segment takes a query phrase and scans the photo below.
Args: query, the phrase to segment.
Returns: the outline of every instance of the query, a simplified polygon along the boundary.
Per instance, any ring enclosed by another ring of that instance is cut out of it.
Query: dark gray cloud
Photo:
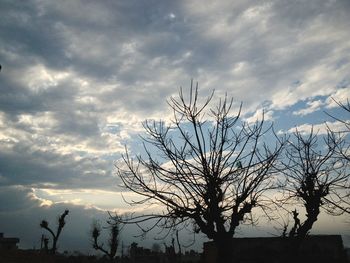
[[[7,187],[1,186],[0,189],[0,194],[1,200],[5,201],[0,203],[0,213],[12,213],[14,212],[32,208],[40,205],[40,202],[36,200],[33,200],[29,190],[22,186],[15,186]]]
[[[5,55],[4,67],[8,68],[11,66],[26,66],[30,67],[34,63],[40,62],[54,68],[64,68],[70,65],[69,60],[65,54],[65,49],[63,48],[66,44],[64,39],[60,36],[59,32],[56,28],[56,21],[51,17],[43,16],[40,12],[40,6],[34,3],[37,1],[27,1],[23,3],[16,1],[3,1],[1,11],[2,22],[1,25],[1,38],[6,39],[5,46],[6,51],[11,52],[6,54],[11,56],[11,53],[19,57],[17,60],[20,64],[13,65],[11,60],[7,60]]]
[[[0,156],[0,167],[1,181],[2,185],[23,185],[35,187],[39,187],[42,185],[48,185],[53,188],[68,189],[76,188],[113,189],[118,183],[118,179],[113,176],[111,171],[113,162],[94,157],[88,157],[77,159],[71,154],[64,155],[50,151],[45,151],[31,148],[30,145],[21,144],[17,144],[9,151],[1,151]]]
[[[39,225],[42,219],[47,220],[52,227],[56,227],[57,218],[65,209],[69,209],[69,214],[66,219],[66,225],[62,232],[59,244],[59,251],[67,250],[71,251],[76,250],[80,250],[85,252],[92,251],[89,236],[89,230],[93,220],[104,220],[108,217],[106,213],[95,209],[66,203],[56,204],[52,206],[41,206],[41,201],[35,198],[33,191],[31,189],[22,187],[14,187],[8,188],[0,187],[0,192],[1,200],[8,200],[8,205],[1,204],[0,209],[0,222],[1,232],[4,232],[5,236],[20,237],[19,247],[26,248],[40,247],[40,239],[42,234],[48,234],[41,230]]]
[[[61,85],[53,87],[49,89],[45,89],[31,90],[27,88],[28,83],[16,83],[16,79],[11,79],[7,81],[6,76],[5,77],[1,87],[2,92],[0,96],[0,109],[11,117],[24,113],[34,114],[38,112],[67,110],[74,105],[74,97],[77,93],[76,87],[72,87],[69,83],[61,83]],[[10,77],[14,78],[17,76],[12,76]],[[4,73],[6,75],[6,69]]]

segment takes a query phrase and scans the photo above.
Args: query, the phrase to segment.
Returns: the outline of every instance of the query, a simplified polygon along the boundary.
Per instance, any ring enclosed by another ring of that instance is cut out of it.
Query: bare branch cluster
[[[144,198],[138,201],[131,201],[132,204],[154,204],[161,205],[166,208],[160,213],[151,213],[147,215],[135,216],[129,219],[128,223],[140,223],[146,220],[155,219],[158,226],[172,228],[181,223],[186,222],[205,234],[216,242],[224,243],[232,238],[237,227],[242,222],[252,222],[251,212],[253,208],[259,207],[265,210],[269,207],[264,204],[267,200],[266,192],[276,188],[275,179],[276,172],[273,167],[282,148],[283,143],[278,140],[273,147],[268,147],[263,141],[263,137],[266,133],[271,132],[271,127],[265,127],[263,118],[252,125],[240,121],[241,106],[237,114],[232,117],[231,112],[233,101],[226,98],[221,100],[216,107],[209,107],[213,94],[200,106],[198,95],[198,86],[191,85],[190,99],[186,101],[181,89],[178,98],[171,98],[168,103],[174,112],[172,124],[168,125],[161,121],[146,121],[143,125],[148,136],[143,138],[145,155],[132,157],[128,151],[122,156],[123,163],[117,165],[117,172],[123,182],[122,186]],[[153,154],[155,149],[159,156]],[[213,121],[208,121],[209,116]]]

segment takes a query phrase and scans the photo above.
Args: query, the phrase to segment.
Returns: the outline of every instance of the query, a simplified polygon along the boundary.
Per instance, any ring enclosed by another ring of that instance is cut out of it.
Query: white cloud
[[[334,132],[340,132],[344,131],[344,124],[338,121],[333,121],[335,122],[327,122],[319,124],[312,125],[310,124],[302,124],[295,127],[289,129],[287,132],[292,133],[297,131],[305,135],[310,134],[311,130],[313,130],[313,132],[318,134],[321,135],[327,134],[328,130],[329,129]]]
[[[321,100],[316,100],[314,101],[308,101],[307,104],[308,107],[297,111],[293,111],[294,116],[295,115],[298,115],[303,116],[314,112],[320,109],[324,104],[325,103]]]
[[[329,108],[335,108],[340,106],[336,103],[346,104],[345,105],[349,102],[350,98],[350,89],[348,86],[347,88],[343,88],[336,90],[335,94],[333,94],[326,99],[326,107]]]
[[[265,121],[270,121],[274,120],[273,114],[274,112],[270,110],[266,111],[262,109],[258,109],[253,115],[247,118],[244,118],[245,121],[250,124],[251,123],[253,123],[257,121],[261,121],[263,119]]]
[[[59,82],[62,82],[70,77],[70,76],[69,72],[53,70],[48,68],[41,64],[37,64],[32,66],[27,69],[27,72],[24,72],[22,78],[24,86],[28,87],[28,88],[37,92],[41,89],[48,89],[48,88],[57,86]]]

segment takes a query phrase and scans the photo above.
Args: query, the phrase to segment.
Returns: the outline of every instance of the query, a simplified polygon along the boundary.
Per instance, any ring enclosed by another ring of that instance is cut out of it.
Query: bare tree
[[[337,145],[341,143],[340,139],[330,132],[321,138],[311,130],[308,135],[302,135],[298,130],[294,133],[292,138],[288,140],[286,148],[282,171],[285,175],[285,181],[282,187],[285,194],[282,204],[294,202],[302,204],[306,211],[306,218],[302,223],[299,217],[299,213],[295,209],[293,212],[294,225],[289,233],[289,237],[295,237],[301,241],[306,237],[317,220],[322,208],[327,214],[335,215],[339,215],[345,212],[343,199],[347,195],[346,190],[348,186],[349,175],[344,160],[337,155]]]
[[[337,117],[326,112],[327,116],[328,115],[335,120],[343,124],[344,126],[344,130],[338,131],[337,132],[331,129],[331,127],[328,127],[329,132],[341,138],[341,143],[338,143],[337,147],[339,156],[344,159],[345,162],[346,160],[348,167],[350,164],[350,145],[349,141],[350,125],[350,120]],[[342,102],[338,101],[333,98],[332,97],[333,100],[339,107],[344,112],[348,114],[348,117],[350,117],[350,103],[348,98],[346,102]],[[347,194],[344,198],[344,202],[345,202],[347,207],[343,210],[345,211],[343,212],[350,213],[350,185],[349,185]]]
[[[52,236],[53,240],[53,244],[51,249],[51,253],[54,254],[56,253],[57,247],[57,242],[64,226],[65,226],[65,218],[68,214],[69,212],[70,211],[66,209],[61,215],[58,219],[58,226],[56,232],[56,233],[49,227],[49,223],[45,220],[42,220],[40,224],[40,227],[47,230]],[[49,240],[45,241],[48,242],[48,241]],[[46,244],[47,246],[47,243]]]
[[[350,120],[345,120],[341,118],[337,117],[326,112],[327,116],[328,115],[335,120],[343,124],[345,129],[337,132],[333,131],[329,126],[328,129],[331,133],[336,134],[340,137],[342,138],[341,142],[337,144],[338,151],[341,157],[345,159],[348,163],[349,165],[350,159],[350,146],[349,142],[347,142],[346,138],[348,138],[350,130]],[[350,116],[350,103],[348,99],[346,103],[339,102],[334,99],[333,98],[334,101],[339,107],[341,109],[346,113],[348,113],[349,118]]]
[[[115,220],[111,221],[107,221],[108,226],[104,228],[108,229],[109,233],[108,248],[105,249],[103,243],[99,243],[98,239],[100,236],[102,229],[100,225],[96,222],[93,222],[91,232],[93,249],[103,252],[112,262],[115,258],[119,243],[120,230],[118,216],[113,216]]]
[[[148,220],[156,223],[150,227],[146,228],[142,227],[143,231],[148,231],[157,226],[167,229],[171,229],[179,225],[192,226],[194,231],[203,233],[216,244],[218,255],[218,262],[228,262],[232,252],[231,242],[237,227],[242,223],[253,223],[252,210],[260,206],[265,212],[267,199],[265,192],[275,187],[272,167],[283,145],[278,141],[272,150],[262,141],[265,134],[269,131],[271,127],[265,128],[263,119],[251,125],[240,121],[240,108],[235,116],[231,115],[232,101],[225,98],[219,102],[215,108],[208,107],[214,93],[200,106],[198,96],[198,83],[194,89],[191,82],[191,88],[189,102],[185,100],[181,88],[178,98],[171,98],[168,102],[174,114],[171,124],[167,125],[162,121],[145,121],[144,126],[147,136],[142,138],[145,152],[145,156],[140,155],[132,157],[128,151],[122,156],[122,161],[116,164],[117,172],[123,182],[122,186],[140,196],[141,200],[129,202],[134,205],[156,204],[163,208],[161,212],[141,215],[132,215],[126,223],[134,223],[139,224]]]

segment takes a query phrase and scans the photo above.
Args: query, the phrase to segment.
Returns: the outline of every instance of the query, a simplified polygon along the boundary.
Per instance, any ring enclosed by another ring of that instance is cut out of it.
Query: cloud
[[[111,169],[113,165],[113,161],[94,157],[80,157],[79,155],[62,153],[49,149],[41,149],[31,144],[21,142],[7,148],[7,150],[2,149],[0,153],[0,172],[2,176],[2,181],[3,185],[15,185],[19,184],[24,185],[38,186],[47,184],[51,184],[63,188],[112,188],[118,184],[118,179],[113,176]]]
[[[210,65],[220,61],[223,67],[215,64],[216,69],[209,73],[208,79],[214,79],[214,83],[221,80],[223,84],[217,85],[232,91],[235,97],[251,104],[255,100],[271,100],[273,109],[282,109],[292,105],[301,100],[319,95],[331,94],[336,88],[337,83],[346,76],[348,64],[337,65],[338,61],[344,61],[342,57],[338,56],[341,52],[346,57],[349,57],[344,53],[349,44],[343,41],[347,39],[344,26],[340,31],[338,25],[343,25],[344,13],[338,12],[342,2],[338,2],[333,5],[320,5],[315,0],[303,5],[292,5],[286,2],[272,2],[268,4],[256,5],[252,4],[248,5],[232,3],[228,3],[217,5],[212,4],[213,9],[205,9],[189,8],[195,15],[193,19],[201,21],[205,19],[202,27],[197,23],[200,32],[222,32],[214,38],[218,46],[223,43],[227,44],[220,46],[224,60],[209,58],[213,61]],[[246,74],[234,75],[228,73],[227,69],[236,70],[240,65],[245,65]],[[328,15],[335,12],[339,15],[334,23],[324,24],[322,17],[328,21]],[[322,36],[332,35],[330,40]],[[297,81],[302,84],[295,87]],[[312,12],[312,16],[306,14]]]
[[[308,107],[300,110],[296,111],[293,112],[294,115],[299,115],[303,116],[314,112],[320,109],[324,104],[324,102],[320,100],[316,100],[314,101],[308,101],[307,104]]]
[[[1,200],[6,200],[6,202],[1,202],[0,205],[0,213],[10,213],[14,211],[28,210],[34,207],[40,206],[40,202],[33,197],[32,192],[28,189],[20,185],[16,186],[7,187],[1,186],[0,188],[0,192]]]
[[[349,58],[346,51],[349,47],[347,35],[346,4],[341,1],[320,4],[316,1],[311,1],[302,5],[291,5],[287,2],[249,3],[232,3],[225,1],[218,4],[206,3],[201,9],[195,0],[184,3],[157,3],[157,8],[131,1],[127,3],[84,3],[77,1],[58,5],[47,1],[31,1],[24,9],[15,9],[16,4],[7,4],[8,27],[21,21],[21,30],[34,36],[25,43],[26,47],[18,50],[24,59],[18,61],[38,72],[35,65],[38,60],[46,67],[45,72],[50,72],[54,69],[67,72],[87,85],[75,84],[79,87],[78,96],[84,94],[93,99],[90,104],[93,108],[101,110],[104,117],[111,108],[118,109],[118,115],[123,119],[122,110],[129,112],[141,119],[148,113],[156,115],[166,107],[164,100],[176,90],[180,85],[187,86],[192,76],[198,79],[204,92],[213,88],[227,91],[239,101],[244,101],[247,108],[253,110],[260,101],[271,100],[272,107],[280,109],[294,104],[300,100],[319,95],[328,95],[334,92],[339,81],[347,78],[348,66],[346,62]],[[29,48],[40,43],[52,53],[47,54]],[[4,36],[7,41],[19,42],[8,29]],[[2,50],[10,60],[11,51],[9,47]],[[159,103],[150,103],[147,97],[155,97]],[[35,34],[44,23],[47,29]],[[104,87],[109,87],[109,91],[103,92]],[[93,14],[86,19],[85,13]]]
[[[327,133],[329,129],[334,132],[340,132],[344,131],[344,124],[338,121],[331,122],[327,122],[319,124],[311,125],[313,124],[302,124],[295,127],[289,129],[287,132],[292,133],[297,131],[305,135],[310,134],[311,130],[319,135],[323,135]]]
[[[336,91],[335,94],[332,95],[326,99],[326,108],[336,108],[340,106],[336,103],[340,103],[345,105],[348,103],[350,96],[350,92],[349,88],[341,88]]]
[[[245,121],[248,123],[253,123],[257,121],[261,121],[263,119],[265,121],[270,121],[274,120],[273,115],[273,111],[270,110],[266,111],[262,109],[258,109],[254,114],[249,117],[245,118]]]

